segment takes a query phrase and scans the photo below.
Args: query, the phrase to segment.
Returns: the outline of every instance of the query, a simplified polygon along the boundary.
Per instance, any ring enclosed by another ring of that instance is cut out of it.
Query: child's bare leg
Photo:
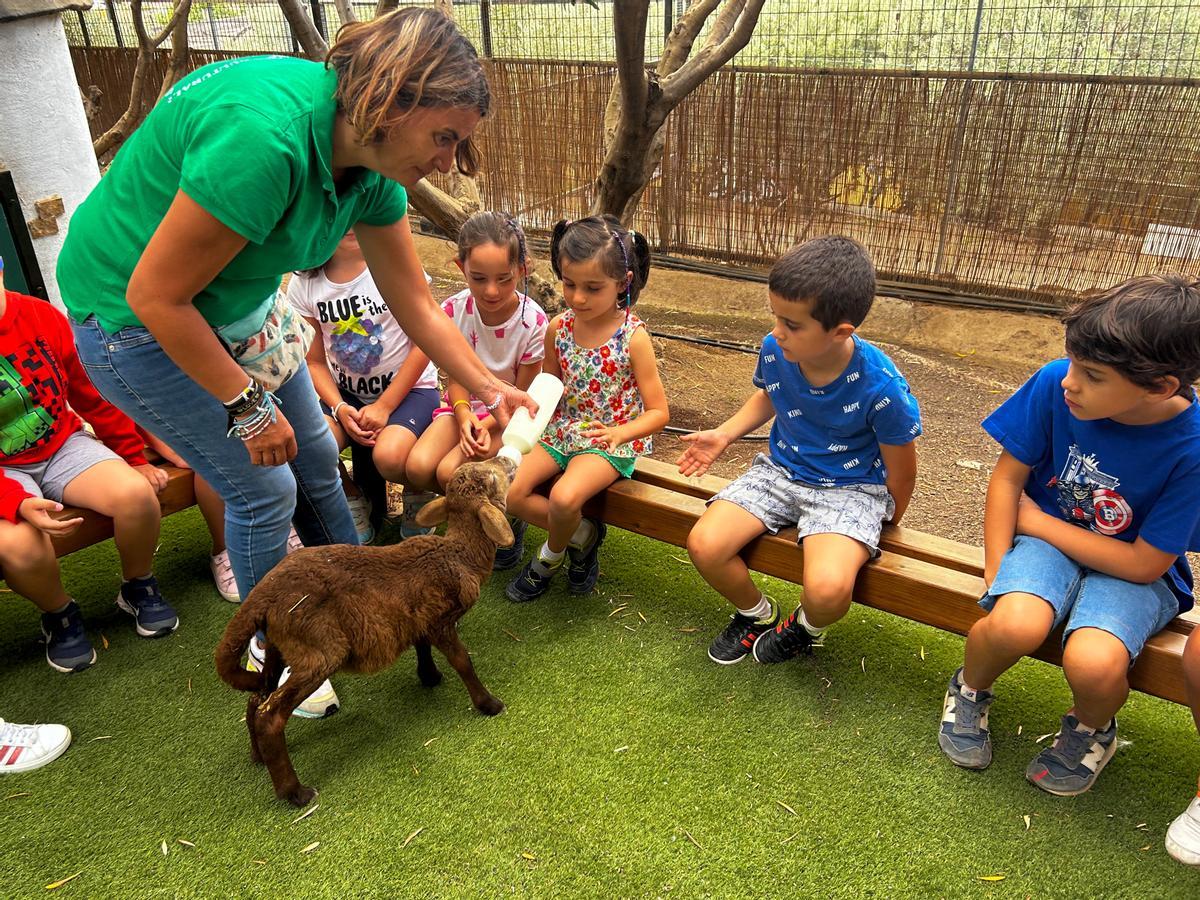
[[[350,498],[361,496],[361,491],[355,483],[346,469],[344,461],[339,459],[338,468],[343,490],[346,496]],[[349,437],[338,421],[329,415],[325,415],[325,420],[337,444],[339,452],[345,449],[349,444]]]
[[[510,486],[507,501],[508,512],[535,526],[549,530],[549,500],[536,492],[537,488],[558,474],[561,470],[556,462],[542,446],[537,445],[522,461]]]
[[[24,521],[15,524],[0,519],[0,573],[13,591],[29,599],[43,612],[58,612],[71,600],[62,585],[59,569],[51,540],[48,535]]]
[[[1193,717],[1198,731],[1200,731],[1200,629],[1196,629],[1191,632],[1185,646],[1182,657],[1182,666],[1187,694]]]
[[[113,519],[115,541],[121,561],[123,577],[127,580],[150,575],[160,530],[161,510],[155,491],[141,475],[121,460],[106,460],[90,467],[70,481],[63,490],[64,503],[86,507]]]
[[[865,544],[846,535],[834,533],[821,533],[806,536],[803,540],[803,615],[806,623],[814,629],[822,629],[841,619],[849,609],[858,572],[871,556]]]
[[[601,492],[620,477],[618,471],[604,458],[594,453],[586,453],[571,458],[563,474],[551,488],[547,505],[548,535],[547,543],[551,551],[558,553],[566,550],[582,521],[582,508],[587,501]]]
[[[1105,729],[1129,695],[1128,671],[1131,658],[1123,643],[1113,635],[1098,628],[1084,627],[1071,633],[1064,648],[1063,669],[1074,696],[1074,713],[1079,722],[1088,727],[1098,730]]]
[[[717,500],[708,506],[688,535],[687,548],[690,558],[705,581],[740,611],[745,612],[754,609],[762,599],[761,592],[751,579],[748,568],[739,554],[748,543],[766,531],[764,523],[750,512],[729,501]]]
[[[197,473],[194,477],[194,489],[198,506],[204,519],[212,540],[212,555],[217,555],[226,550],[224,520],[225,511],[224,502],[212,487],[202,478]]]
[[[962,680],[969,687],[976,690],[988,690],[999,676],[1023,657],[1032,654],[1047,637],[1053,626],[1054,611],[1046,601],[1032,594],[1013,592],[1000,597],[989,614],[973,625],[967,637]]]
[[[417,442],[417,436],[404,425],[387,425],[378,435],[372,454],[372,459],[378,471],[383,478],[390,482],[404,484],[406,477],[406,464],[410,453]]]
[[[443,415],[434,419],[416,443],[408,456],[406,466],[406,482],[418,490],[438,490],[438,479],[439,465],[450,453],[456,450],[459,432],[456,420],[453,415]]]

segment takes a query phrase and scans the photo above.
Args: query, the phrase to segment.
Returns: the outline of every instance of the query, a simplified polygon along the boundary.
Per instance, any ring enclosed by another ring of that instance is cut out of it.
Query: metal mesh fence
[[[702,84],[669,118],[665,157],[643,196],[635,223],[657,250],[766,266],[785,248],[807,236],[838,231],[856,237],[870,249],[884,279],[1043,306],[1142,272],[1195,267],[1200,259],[1200,87],[1182,76],[1195,65],[1195,41],[1170,23],[1192,23],[1200,6],[1110,6],[1122,16],[1141,15],[1138,31],[1069,30],[1059,8],[1052,33],[1046,8],[1020,5],[1027,27],[999,28],[984,9],[973,63],[976,6],[905,2],[887,7],[893,31],[908,40],[904,64],[848,37],[869,32],[862,21],[837,18],[853,4],[837,0],[809,14],[807,38],[829,64],[790,69],[779,63],[798,51],[786,39],[771,43],[774,27],[800,29],[786,0],[775,0],[764,14],[759,43],[749,46],[763,65],[727,67]],[[588,211],[603,155],[603,112],[614,81],[613,67],[600,59],[603,41],[611,41],[611,6],[507,2],[455,5],[456,18],[478,47],[490,33],[489,71],[497,103],[479,136],[485,164],[478,183],[486,206],[515,212],[534,231]],[[98,85],[102,94],[92,125],[97,134],[114,121],[127,102],[134,59],[130,50],[112,49],[121,30],[133,41],[124,5],[66,18],[88,22],[93,47],[73,49],[80,86]],[[245,51],[292,52],[290,31],[274,3],[240,4],[246,20],[237,25],[202,6],[194,10],[190,28],[194,66]],[[919,42],[913,22],[936,11],[949,24]],[[575,32],[570,16],[593,24]],[[325,5],[326,24],[337,21],[331,4]],[[662,6],[658,42],[669,19]],[[375,7],[358,4],[363,18]]]

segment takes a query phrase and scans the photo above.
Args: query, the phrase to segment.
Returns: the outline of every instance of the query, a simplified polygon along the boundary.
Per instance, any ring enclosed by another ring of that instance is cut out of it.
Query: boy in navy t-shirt
[[[883,520],[899,521],[913,493],[916,475],[915,438],[922,433],[918,406],[904,378],[886,355],[854,333],[869,311],[875,295],[875,270],[864,248],[847,237],[829,236],[812,239],[786,252],[771,270],[768,287],[775,327],[763,341],[753,381],[757,389],[736,414],[717,428],[682,437],[689,445],[678,461],[683,475],[702,475],[729,444],[774,419],[768,452],[758,455],[749,471],[715,495],[688,537],[688,552],[701,575],[736,608],[730,624],[710,643],[709,657],[719,664],[735,664],[751,652],[759,663],[782,662],[810,649],[826,628],[847,613],[858,570],[876,554]],[[782,622],[773,604],[755,585],[739,552],[755,537],[796,525],[803,550],[803,606]]]
[[[1067,358],[1048,363],[982,424],[1003,449],[988,488],[984,529],[986,594],[980,604],[990,613],[971,627],[963,666],[953,675],[945,700],[938,744],[954,763],[967,768],[984,769],[993,757],[987,721],[994,680],[1022,657],[1035,651],[1055,627],[1065,623],[1063,668],[1075,700],[1054,741],[1027,766],[1026,778],[1049,793],[1071,796],[1087,791],[1117,748],[1115,714],[1129,694],[1128,671],[1147,639],[1192,605],[1192,579],[1185,552],[1200,549],[1200,409],[1191,384],[1200,376],[1200,287],[1181,276],[1143,276],[1081,302],[1065,314]]]

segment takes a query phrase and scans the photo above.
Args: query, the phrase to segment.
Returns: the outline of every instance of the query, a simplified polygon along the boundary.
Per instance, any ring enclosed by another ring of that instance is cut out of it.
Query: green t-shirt
[[[360,168],[354,182],[335,190],[331,167],[336,74],[319,63],[290,57],[254,56],[217,62],[193,71],[162,98],[116,156],[105,176],[73,215],[56,274],[65,305],[79,322],[93,313],[108,332],[140,323],[126,302],[127,284],[146,246],[179,189],[249,243],[195,299],[195,305],[213,327],[241,319],[277,290],[284,272],[324,265],[347,230],[357,223],[388,225],[404,217],[408,200],[403,186]]]

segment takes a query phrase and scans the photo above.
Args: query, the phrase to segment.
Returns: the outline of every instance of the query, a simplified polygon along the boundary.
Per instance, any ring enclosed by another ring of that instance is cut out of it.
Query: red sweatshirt
[[[99,395],[82,367],[66,317],[48,302],[5,290],[6,308],[0,319],[0,466],[28,464],[45,461],[61,448],[67,438],[82,428],[81,416],[92,425],[98,438],[131,465],[145,465],[144,445],[131,420]],[[14,523],[19,521],[18,505],[30,496],[19,483],[0,472],[0,516]]]

